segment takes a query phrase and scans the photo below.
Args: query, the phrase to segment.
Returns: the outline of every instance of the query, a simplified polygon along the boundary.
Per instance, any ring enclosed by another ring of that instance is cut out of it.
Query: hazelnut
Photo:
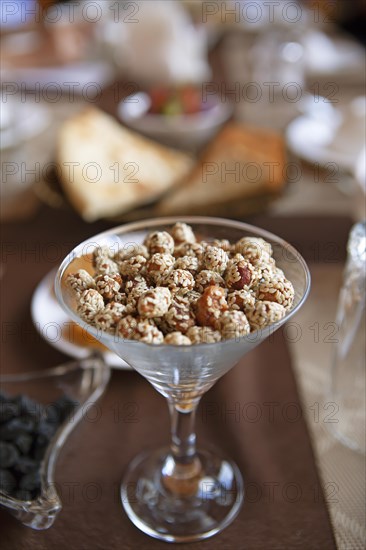
[[[174,254],[175,258],[179,258],[185,256],[190,256],[197,257],[199,261],[201,260],[204,252],[204,248],[202,244],[196,242],[192,243],[188,242],[184,242],[184,243],[177,245],[174,250]]]
[[[175,345],[190,345],[192,344],[191,340],[180,332],[176,331],[169,334],[165,336],[164,341],[166,344]]]
[[[149,287],[145,278],[141,275],[136,275],[136,276],[126,281],[125,286],[125,290],[126,294],[128,294],[132,291],[136,289],[140,289],[142,291],[148,290]]]
[[[149,318],[153,318],[160,317],[164,316],[168,309],[171,303],[171,294],[168,288],[164,287],[158,287],[146,291],[139,297],[137,306],[138,312],[142,317]]]
[[[271,244],[259,237],[243,237],[234,245],[235,252],[242,254],[245,258],[255,265],[258,263],[263,263],[263,261],[267,261],[272,255],[272,249]]]
[[[257,301],[254,307],[247,312],[247,317],[250,324],[252,330],[259,330],[271,324],[280,320],[285,316],[286,312],[285,308],[280,304],[276,302],[263,300],[265,301]]]
[[[104,307],[104,302],[102,297],[97,290],[93,289],[89,289],[84,291],[81,295],[77,310],[78,313],[82,319],[89,323],[93,322],[95,317]]]
[[[186,224],[181,222],[177,222],[171,229],[171,234],[176,244],[180,244],[185,242],[188,243],[195,243],[196,239],[195,235],[191,227]]]
[[[96,259],[95,265],[97,274],[98,275],[108,275],[117,274],[119,273],[119,269],[117,263],[111,259],[109,258],[104,257]]]
[[[138,318],[128,315],[118,322],[116,332],[117,336],[127,339],[137,340],[145,343],[154,344],[161,344],[164,340],[164,335],[154,324],[151,320]]]
[[[236,260],[230,264],[226,272],[225,276],[225,280],[227,285],[229,289],[236,290],[249,289],[253,283],[254,279],[254,269],[251,263],[245,260]]]
[[[181,269],[175,269],[170,272],[165,281],[166,285],[173,291],[180,289],[191,290],[194,288],[195,282],[193,275],[189,271]]]
[[[250,331],[250,326],[246,316],[243,312],[239,311],[226,311],[220,318],[218,323],[218,327],[221,333],[223,339],[229,339],[241,337],[246,336]]]
[[[203,255],[202,262],[204,269],[216,272],[222,275],[225,271],[228,261],[228,256],[226,252],[220,248],[212,246],[208,246],[205,251]]]
[[[175,269],[181,269],[186,270],[193,274],[195,274],[199,269],[199,261],[197,257],[193,256],[183,256],[181,257],[176,259],[174,266]]]
[[[196,316],[198,324],[202,326],[210,326],[215,328],[218,320],[222,313],[228,309],[228,307],[225,296],[225,290],[217,286],[209,286],[204,291],[203,295],[197,300],[196,307]]]
[[[291,309],[294,299],[294,289],[292,283],[284,277],[273,277],[268,279],[261,279],[257,289],[257,296],[258,300],[265,301],[276,302],[281,305],[286,309]]]
[[[96,287],[99,292],[105,300],[112,300],[118,293],[122,285],[122,280],[119,274],[112,274],[111,276],[107,275],[99,275],[96,279]]]
[[[226,286],[224,280],[219,273],[209,270],[203,270],[198,273],[196,280],[196,289],[201,293],[208,287],[214,285],[224,287]]]
[[[160,253],[163,254],[172,254],[174,250],[175,243],[173,238],[170,234],[165,231],[160,232],[154,232],[148,235],[144,243],[148,250],[150,254]]]
[[[220,248],[226,252],[228,253],[231,251],[232,247],[232,246],[229,240],[225,239],[216,239],[212,242],[212,246]]]
[[[245,312],[246,309],[254,307],[255,301],[255,295],[252,291],[244,290],[236,290],[229,293],[227,297],[228,306],[230,310],[240,310]]]
[[[116,302],[111,302],[95,316],[94,321],[96,326],[99,330],[111,332],[115,330],[117,324],[122,318],[126,308],[123,304]]]
[[[155,253],[148,261],[146,265],[146,274],[152,281],[156,283],[160,282],[161,278],[167,276],[172,270],[174,266],[175,259],[171,254],[167,254]]]
[[[147,261],[145,257],[141,255],[137,255],[121,262],[120,261],[119,267],[121,275],[128,278],[132,278],[136,276],[142,272],[144,268]]]
[[[195,325],[188,330],[186,335],[191,340],[192,344],[209,343],[213,343],[221,341],[221,335],[219,331],[214,330],[210,327],[206,326],[197,326]]]
[[[135,256],[142,256],[148,259],[149,255],[147,248],[143,244],[135,243],[127,243],[114,254],[113,260],[118,264]]]
[[[79,269],[76,273],[72,273],[67,276],[66,283],[69,288],[78,296],[79,296],[86,290],[90,289],[95,288],[95,282],[92,276],[84,269]]]
[[[98,245],[93,251],[92,256],[92,263],[94,267],[96,267],[101,263],[106,260],[112,259],[113,253],[109,247],[107,246],[102,246]]]
[[[184,333],[192,326],[195,324],[195,321],[191,310],[189,301],[183,296],[175,295],[172,301],[172,303],[168,311],[165,316],[166,322],[170,329]]]

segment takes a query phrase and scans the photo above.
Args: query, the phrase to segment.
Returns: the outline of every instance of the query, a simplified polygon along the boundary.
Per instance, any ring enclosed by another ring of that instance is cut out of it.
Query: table
[[[363,507],[365,495],[363,485],[364,459],[338,444],[329,434],[324,423],[313,421],[313,403],[325,403],[329,360],[329,348],[312,344],[308,327],[315,320],[321,324],[333,318],[345,254],[346,242],[354,206],[352,198],[325,181],[317,186],[310,168],[305,166],[301,180],[290,188],[288,193],[273,205],[269,214],[248,220],[281,235],[299,248],[309,262],[313,278],[313,288],[307,304],[294,319],[308,334],[298,342],[290,342],[280,332],[271,349],[267,341],[223,379],[202,401],[198,434],[203,441],[211,441],[234,457],[242,469],[250,490],[242,516],[222,534],[201,545],[208,548],[335,548],[335,543],[320,486],[326,486],[325,496],[339,548],[357,550],[364,547]],[[65,490],[63,511],[53,529],[45,533],[36,533],[22,527],[5,512],[0,512],[2,540],[6,548],[65,548],[71,545],[78,548],[122,548],[167,547],[142,535],[128,522],[118,501],[118,484],[128,460],[142,448],[141,443],[150,442],[153,446],[167,441],[168,419],[162,399],[142,380],[133,373],[116,372],[101,405],[106,414],[99,426],[81,425],[71,437],[59,463],[58,478],[64,485],[71,481],[77,484],[73,500]],[[24,201],[26,213],[22,222],[6,224],[3,229],[2,264],[0,275],[2,279],[2,340],[1,355],[3,373],[51,367],[66,358],[43,342],[32,326],[29,311],[29,300],[38,282],[76,243],[107,227],[103,222],[88,226],[83,224],[68,210],[54,210]],[[273,426],[263,420],[258,422],[235,421],[235,402],[246,403],[255,397],[259,403],[276,398],[282,406],[291,400],[299,404],[299,391],[303,414],[300,421],[292,424],[280,421]],[[115,425],[107,420],[113,400],[130,399],[131,394],[140,407],[138,422]],[[292,503],[282,497],[282,489],[289,483],[300,478],[307,498]],[[84,106],[77,99],[73,105],[61,102],[53,109],[57,122]],[[90,482],[101,483],[102,496],[94,503],[83,497],[82,489]],[[225,56],[216,55],[219,77],[225,81],[238,78],[239,63],[234,63],[232,73],[223,78],[222,65],[228,66]],[[342,82],[339,99],[344,102],[364,91]],[[55,132],[55,125],[44,139],[44,145],[53,148]],[[106,456],[117,456],[106,473],[104,466]],[[273,486],[274,498],[270,503],[270,482],[279,483]],[[237,112],[238,117],[248,119],[248,113]],[[302,470],[296,470],[296,464],[306,462]],[[336,497],[328,491],[336,484]],[[259,488],[262,492],[258,502],[255,493]],[[308,430],[315,453],[313,457]],[[203,423],[206,411],[211,412]]]
[[[292,369],[292,362],[285,332],[279,331],[273,338],[265,342],[248,355],[203,398],[198,415],[198,441],[213,443],[235,459],[244,474],[247,493],[246,502],[236,521],[222,533],[209,541],[200,543],[203,548],[232,548],[305,549],[312,548],[335,549],[335,542],[322,489]],[[100,402],[101,418],[96,424],[83,420],[71,436],[62,453],[56,472],[56,479],[62,488],[64,508],[54,526],[48,532],[35,532],[20,525],[3,510],[0,514],[2,539],[7,550],[36,547],[40,549],[73,547],[93,549],[106,548],[165,548],[167,544],[152,540],[139,532],[128,520],[118,499],[118,485],[129,460],[142,449],[166,443],[168,439],[168,414],[163,399],[137,373],[116,371],[105,395]],[[77,242],[106,227],[106,221],[86,226],[72,211],[54,210],[43,205],[34,219],[5,225],[3,229],[3,280],[2,293],[3,337],[2,356],[4,373],[51,367],[66,359],[42,341],[31,324],[28,302],[37,283]],[[320,235],[318,259],[327,260],[326,244],[333,226],[318,218],[298,219],[258,217],[252,221],[289,239],[298,246],[308,260],[312,259],[314,241]],[[344,247],[350,220],[346,217],[337,219],[339,247],[331,260],[340,262],[344,256]],[[132,422],[113,420],[113,406],[127,403],[135,403],[136,416]]]

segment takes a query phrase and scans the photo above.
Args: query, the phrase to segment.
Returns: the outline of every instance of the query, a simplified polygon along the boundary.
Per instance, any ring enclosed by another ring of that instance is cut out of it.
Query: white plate
[[[40,86],[40,95],[43,100],[46,95],[47,85],[52,84],[49,91],[49,95],[58,93],[62,90],[70,94],[74,93],[78,96],[90,101],[94,100],[93,94],[96,95],[98,91],[110,84],[113,79],[113,71],[110,64],[105,62],[87,62],[82,61],[64,65],[45,67],[35,67],[5,68],[0,71],[0,75],[3,81],[15,83],[25,86],[31,89],[36,89]],[[87,89],[90,84],[96,85]],[[90,93],[90,98],[86,95]]]
[[[23,142],[28,141],[42,133],[49,125],[51,120],[48,109],[43,105],[32,102],[24,102],[16,100],[12,96],[7,97],[3,93],[1,96],[1,119],[2,117],[0,140],[0,148],[2,151],[18,145]]]
[[[330,36],[321,31],[310,28],[301,39],[305,50],[305,61],[307,72],[311,77],[346,77],[358,80],[362,76],[364,68],[364,52],[363,47],[354,40],[345,36]]]
[[[292,121],[286,129],[286,138],[289,148],[298,156],[310,162],[323,164],[330,163],[336,163],[341,169],[354,172],[357,160],[365,144],[365,97],[361,96],[355,99],[347,106],[340,109],[332,109],[328,112],[322,111],[310,111]]]
[[[45,276],[38,285],[32,297],[31,306],[31,314],[33,322],[37,330],[40,334],[50,345],[69,356],[79,359],[87,357],[91,352],[91,348],[85,347],[67,340],[61,332],[67,330],[68,325],[71,321],[64,311],[58,303],[53,291],[53,286],[57,269],[54,269]],[[103,353],[106,363],[113,368],[131,370],[131,367],[114,353],[108,351]]]

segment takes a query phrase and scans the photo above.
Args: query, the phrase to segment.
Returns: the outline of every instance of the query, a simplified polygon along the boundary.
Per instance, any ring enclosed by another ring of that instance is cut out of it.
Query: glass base
[[[201,540],[212,536],[221,531],[232,522],[237,515],[244,499],[244,488],[242,476],[237,466],[231,461],[209,451],[198,451],[197,455],[202,467],[201,472],[194,482],[194,489],[190,481],[188,496],[175,494],[168,489],[164,483],[161,473],[169,452],[168,447],[154,452],[145,452],[137,456],[130,464],[121,486],[121,498],[122,504],[131,521],[143,532],[155,538],[170,542],[187,542]]]

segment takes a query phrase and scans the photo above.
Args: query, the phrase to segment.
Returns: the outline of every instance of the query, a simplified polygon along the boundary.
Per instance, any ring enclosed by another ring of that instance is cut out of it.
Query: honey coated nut
[[[196,316],[198,324],[202,326],[210,326],[215,328],[218,320],[222,313],[228,309],[228,305],[225,296],[225,290],[217,286],[209,286],[204,290],[203,294],[196,304]]]
[[[294,287],[273,259],[271,244],[258,237],[244,237],[234,244],[225,239],[217,239],[210,242],[198,241],[191,227],[183,222],[177,222],[169,231],[155,231],[148,235],[143,244],[131,243],[114,254],[107,246],[98,247],[93,251],[92,260],[95,270],[94,277],[82,269],[66,277],[66,285],[73,291],[77,301],[77,312],[83,320],[99,329],[126,339],[131,339],[151,344],[187,345],[202,343],[213,343],[221,340],[246,336],[249,332],[263,328],[282,319],[294,303]]]

